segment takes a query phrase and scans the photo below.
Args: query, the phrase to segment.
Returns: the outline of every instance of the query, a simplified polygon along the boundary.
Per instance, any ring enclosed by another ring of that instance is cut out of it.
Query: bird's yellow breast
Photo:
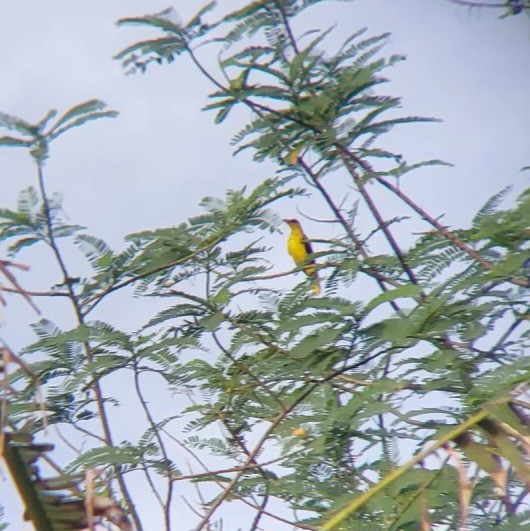
[[[290,227],[291,231],[287,243],[288,252],[298,266],[303,266],[303,271],[311,278],[311,289],[314,295],[318,295],[320,292],[320,284],[314,259],[308,260],[309,255],[312,255],[313,252],[311,243],[305,235],[299,223],[293,219],[287,219],[283,221],[286,221]]]
[[[288,251],[291,256],[296,263],[299,264],[303,262],[307,259],[308,253],[304,239],[303,232],[294,226],[288,239]]]

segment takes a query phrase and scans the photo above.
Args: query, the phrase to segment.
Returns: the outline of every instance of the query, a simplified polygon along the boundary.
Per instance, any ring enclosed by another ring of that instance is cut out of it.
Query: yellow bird
[[[282,219],[289,225],[291,232],[288,239],[287,248],[289,253],[295,262],[297,266],[302,266],[305,272],[311,280],[311,287],[313,294],[317,295],[321,292],[320,284],[314,259],[308,260],[308,258],[313,252],[311,243],[303,231],[299,222],[297,219]]]

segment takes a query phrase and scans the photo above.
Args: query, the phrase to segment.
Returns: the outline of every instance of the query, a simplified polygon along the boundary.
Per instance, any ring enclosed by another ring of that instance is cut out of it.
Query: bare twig
[[[171,469],[171,461],[158,427],[153,417],[140,385],[140,381],[137,358],[135,357],[133,361],[134,384],[137,395],[145,415],[150,426],[164,460],[164,467],[166,468],[167,486],[166,498],[162,505],[164,514],[164,522],[166,531],[171,531],[171,504],[173,493],[173,475]],[[160,499],[158,491],[154,488],[155,495]]]

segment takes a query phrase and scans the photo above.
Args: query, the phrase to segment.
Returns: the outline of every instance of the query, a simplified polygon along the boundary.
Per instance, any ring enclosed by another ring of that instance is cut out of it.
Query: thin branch
[[[17,293],[21,295],[35,311],[39,316],[41,312],[33,302],[31,298],[31,294],[20,285],[17,280],[15,276],[9,271],[8,267],[14,267],[25,270],[29,269],[29,267],[21,264],[17,264],[7,260],[0,260],[0,270],[3,274],[11,283],[15,287],[13,288],[6,287],[0,284],[0,294],[2,291],[7,291]]]
[[[435,218],[430,215],[422,208],[405,194],[401,189],[390,182],[376,172],[374,170],[369,163],[357,156],[345,147],[338,145],[339,149],[379,183],[383,186],[391,191],[420,216],[424,220],[437,230],[443,236],[454,244],[458,248],[464,252],[487,270],[492,270],[495,265],[485,258],[478,252],[465,242],[463,241],[445,227]],[[516,277],[512,277],[509,281],[521,286],[526,287],[530,286],[530,281]]]
[[[310,386],[296,398],[290,406],[276,416],[271,422],[269,427],[259,440],[245,462],[244,467],[252,463],[269,437],[290,412],[291,412],[318,387],[316,384]],[[243,471],[236,474],[223,491],[212,504],[205,517],[201,520],[196,528],[197,531],[201,531],[209,521],[215,512],[230,494],[244,472]]]
[[[279,406],[282,411],[285,407],[277,394],[271,390],[252,372],[248,366],[242,363],[235,359],[219,340],[216,333],[212,331],[212,336],[216,344],[223,354],[227,356],[241,371],[249,375],[256,384],[265,390],[273,399]]]
[[[131,284],[160,272],[167,270],[191,260],[199,254],[211,248],[219,243],[226,238],[226,235],[221,235],[210,242],[200,247],[184,257],[175,260],[142,273],[133,276],[123,281],[108,287],[98,294],[94,295],[84,302],[84,306],[93,303],[84,310],[84,314],[85,316],[95,308],[106,296]]]
[[[488,3],[483,1],[463,0],[450,0],[452,3],[463,6],[475,8],[497,8],[495,9],[504,8],[508,8],[510,7],[520,9],[530,9],[530,5],[524,5],[522,1],[515,6],[511,6],[505,3]]]
[[[151,489],[151,491],[155,497],[165,517],[165,503],[157,489],[151,476],[151,471],[148,466],[143,467],[143,468],[146,479]]]
[[[66,265],[56,241],[54,230],[50,204],[46,190],[43,169],[43,161],[37,161],[38,182],[43,205],[43,209],[45,218],[47,242],[51,248],[61,271],[63,277],[63,281],[73,308],[79,325],[85,325],[84,316],[77,297],[74,290],[72,279],[67,269]],[[101,388],[98,380],[94,378],[92,382],[92,386],[96,397],[97,406],[106,444],[113,447],[113,440],[109,422],[106,412],[104,400]],[[129,511],[135,523],[137,531],[142,531],[142,525],[135,507],[132,497],[129,492],[122,475],[118,475],[117,480]],[[90,345],[86,340],[83,344],[85,355],[88,361],[92,361],[93,357]]]
[[[523,319],[517,319],[517,317],[514,321],[508,328],[501,336],[489,351],[493,353],[499,348],[499,346],[503,344],[509,337],[524,321]],[[527,308],[527,313],[530,308]]]
[[[69,424],[75,429],[86,435],[96,439],[97,440],[102,443],[107,444],[105,438],[86,429],[80,426],[76,423]]]
[[[133,360],[134,382],[135,390],[145,415],[153,433],[158,443],[159,448],[164,460],[164,466],[168,469],[166,470],[167,482],[167,487],[166,500],[162,504],[164,515],[165,531],[171,531],[171,504],[173,492],[173,475],[171,469],[171,462],[156,422],[155,422],[141,388],[138,366],[138,360],[135,356]],[[156,489],[152,485],[152,489],[159,499],[161,498]]]
[[[421,485],[416,491],[403,506],[401,506],[399,511],[396,515],[394,519],[388,524],[387,531],[394,531],[399,524],[402,517],[409,508],[413,505],[416,500],[426,492],[428,492],[430,487],[434,481],[438,479],[444,469],[445,465],[449,462],[450,457],[448,456],[438,471],[435,472],[430,480]]]
[[[286,31],[292,47],[295,53],[297,54],[299,53],[298,46],[290,25],[289,20],[286,14],[284,6],[282,0],[273,0],[277,8],[280,12],[282,17],[282,21]]]
[[[70,297],[69,293],[56,291],[39,291],[23,290],[26,294],[32,297]],[[17,294],[24,295],[19,289],[13,288],[0,284],[0,292],[3,291]]]
[[[379,212],[379,211],[358,175],[355,169],[345,153],[341,151],[341,157],[343,162],[372,214],[376,220],[378,226],[383,232],[394,253],[398,259],[405,273],[413,285],[418,285],[418,281],[393,235]]]
[[[215,475],[228,472],[251,469],[255,466],[251,464],[246,467],[238,467],[224,471],[210,471],[203,473],[198,473],[186,476],[182,476],[183,479],[193,479],[213,475],[213,481],[216,482],[219,486],[224,487],[221,483],[215,479]],[[290,521],[276,514],[274,514],[262,509],[263,514],[280,522],[288,524],[295,527],[312,531],[317,531],[318,528],[305,524]],[[204,470],[209,470],[200,457],[195,454],[191,449],[187,448],[184,444],[167,432],[165,432],[167,436],[175,441],[178,445],[192,456]],[[260,511],[260,507],[246,499],[246,498],[236,492],[232,492],[231,495],[250,507]],[[293,452],[282,457],[258,464],[261,466],[265,466],[267,465],[291,456],[296,454],[299,452]],[[187,502],[186,503],[194,513],[200,516],[198,512]]]
[[[299,455],[299,451],[297,450],[287,454],[262,462],[251,463],[246,466],[241,465],[223,469],[209,470],[201,460],[201,465],[208,471],[201,473],[194,473],[187,475],[173,475],[173,481],[181,481],[194,480],[202,478],[213,477],[218,476],[223,474],[236,473],[243,471],[251,471],[261,467],[262,468],[273,464],[277,464],[292,457]],[[162,430],[166,435],[179,444],[180,447],[187,448],[179,441],[173,436],[166,431]]]
[[[194,483],[194,487],[200,502],[203,508],[207,506],[207,503],[203,496],[200,488],[199,483]],[[214,526],[213,526],[209,524],[207,530],[209,531],[213,531]],[[201,518],[201,514],[197,512],[199,511],[194,511],[197,516]],[[192,471],[191,464],[188,463],[188,468],[191,472]],[[190,509],[193,510],[189,503],[187,504]]]

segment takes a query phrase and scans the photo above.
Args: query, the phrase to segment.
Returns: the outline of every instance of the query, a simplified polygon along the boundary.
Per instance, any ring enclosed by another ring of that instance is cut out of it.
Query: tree
[[[400,98],[380,94],[383,70],[402,60],[402,56],[380,57],[387,35],[367,37],[365,29],[354,33],[335,54],[324,51],[330,30],[296,34],[294,21],[319,1],[260,0],[214,20],[212,2],[184,25],[171,9],[149,16],[121,19],[120,26],[143,25],[161,32],[162,36],[132,44],[117,55],[128,71],[147,72],[153,64],[169,64],[186,55],[213,85],[209,109],[220,124],[239,106],[250,110],[253,118],[233,139],[236,151],[251,150],[256,161],[270,160],[278,165],[278,175],[248,190],[229,190],[224,200],[208,197],[202,203],[205,213],[173,227],[130,234],[124,251],[114,252],[104,241],[63,220],[60,202],[48,192],[44,169],[50,143],[67,131],[95,119],[117,116],[96,99],[79,105],[57,118],[52,111],[37,124],[0,114],[0,125],[14,132],[0,139],[0,145],[28,148],[37,168],[37,187],[22,192],[17,210],[1,209],[0,237],[13,257],[24,247],[45,244],[61,273],[63,283],[45,292],[26,293],[27,297],[58,296],[69,301],[77,326],[63,331],[47,318],[33,326],[39,338],[19,356],[31,371],[15,370],[9,380],[14,392],[2,412],[12,432],[39,434],[46,423],[60,426],[74,442],[79,431],[92,442],[64,470],[69,473],[97,469],[108,474],[94,485],[101,498],[116,495],[138,530],[147,528],[131,486],[143,481],[155,491],[167,529],[178,529],[176,487],[185,480],[200,485],[196,529],[214,528],[229,501],[246,507],[237,523],[241,528],[364,529],[499,529],[528,527],[527,495],[530,473],[524,459],[528,452],[527,389],[529,362],[523,353],[528,341],[528,238],[530,194],[524,192],[513,206],[501,210],[502,190],[477,213],[470,228],[450,230],[407,195],[401,186],[409,172],[445,163],[438,160],[410,163],[381,146],[380,137],[395,127],[434,119],[396,116]],[[307,279],[288,290],[275,287],[275,280],[303,269],[271,274],[265,238],[280,222],[272,208],[300,194],[312,194],[328,205],[330,234],[315,253],[325,295],[311,298]],[[158,298],[166,306],[134,334],[94,318],[102,301],[132,285],[138,297]],[[117,443],[111,415],[117,400],[103,384],[126,378],[135,394],[123,408],[139,402],[147,427],[140,438]],[[386,218],[376,190],[380,188],[411,210],[425,229],[410,245],[399,243],[403,218]],[[160,417],[144,391],[146,378],[155,378],[165,397],[177,392],[187,397],[186,407]],[[69,269],[59,239],[66,239],[84,254],[93,271],[84,277]],[[218,72],[208,70],[196,51],[207,44],[221,51]],[[36,378],[47,391],[46,416],[35,410]],[[359,213],[373,217],[373,229],[365,235],[354,226]],[[186,473],[183,451],[193,458],[194,471]],[[358,192],[358,202],[344,201],[351,186]]]

